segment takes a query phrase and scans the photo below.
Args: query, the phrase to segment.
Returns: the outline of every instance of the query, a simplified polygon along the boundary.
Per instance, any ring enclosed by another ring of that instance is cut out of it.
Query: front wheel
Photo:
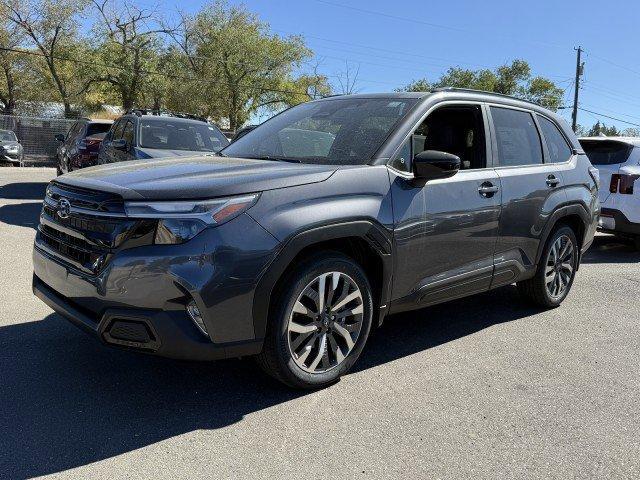
[[[350,258],[339,253],[329,252],[313,256],[298,266],[285,278],[276,299],[277,305],[269,321],[263,352],[257,358],[259,364],[267,373],[291,387],[308,389],[321,388],[335,382],[351,368],[361,353],[370,331],[372,320],[373,303],[370,285],[362,268]]]
[[[534,277],[528,280],[519,282],[517,286],[521,294],[527,299],[539,306],[547,308],[554,308],[560,305],[570,291],[578,265],[579,253],[578,244],[575,234],[569,226],[562,226],[550,235]]]

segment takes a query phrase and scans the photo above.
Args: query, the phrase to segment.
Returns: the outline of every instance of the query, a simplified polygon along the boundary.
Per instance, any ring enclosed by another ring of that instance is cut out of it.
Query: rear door
[[[489,109],[491,120],[493,153],[497,162],[496,171],[501,180],[502,196],[502,205],[495,259],[494,286],[512,283],[526,269],[534,266],[542,232],[548,217],[555,207],[565,202],[566,194],[563,188],[562,168],[570,168],[572,150],[568,150],[569,157],[564,159],[562,153],[557,157],[565,162],[552,162],[540,132],[535,114],[528,110],[492,104]]]

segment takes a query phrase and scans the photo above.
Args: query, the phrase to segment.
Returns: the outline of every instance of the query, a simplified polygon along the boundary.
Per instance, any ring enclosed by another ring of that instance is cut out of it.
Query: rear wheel
[[[350,369],[358,358],[367,339],[371,325],[373,304],[370,285],[361,267],[351,259],[339,253],[328,252],[313,257],[298,266],[285,279],[277,299],[278,305],[269,321],[263,352],[257,358],[258,364],[269,374],[291,387],[309,389],[324,387],[336,381]]]
[[[569,293],[573,282],[578,264],[579,251],[575,234],[569,226],[562,226],[550,235],[534,277],[528,280],[517,283],[520,292],[523,296],[537,305],[548,308],[553,308],[559,306]]]

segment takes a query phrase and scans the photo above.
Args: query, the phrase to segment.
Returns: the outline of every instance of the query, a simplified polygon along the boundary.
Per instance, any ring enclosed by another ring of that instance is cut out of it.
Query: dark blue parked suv
[[[432,92],[345,96],[310,102],[285,111],[246,134],[215,156],[148,160],[88,168],[56,179],[48,187],[34,248],[33,292],[52,308],[105,343],[174,358],[206,360],[254,354],[264,370],[290,386],[314,389],[332,383],[351,368],[364,348],[369,332],[391,313],[410,310],[515,283],[525,298],[547,308],[559,306],[569,292],[583,253],[592,242],[599,211],[597,174],[563,119],[534,104],[502,96],[469,91],[445,90]]]
[[[112,163],[137,159],[143,159],[214,154],[229,144],[228,140],[217,126],[209,123],[204,119],[188,115],[165,112],[158,112],[137,109],[129,112],[116,120],[102,142],[98,155],[98,164]]]

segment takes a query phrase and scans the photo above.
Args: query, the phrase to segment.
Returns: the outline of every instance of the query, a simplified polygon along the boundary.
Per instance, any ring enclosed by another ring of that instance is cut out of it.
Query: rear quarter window
[[[565,138],[561,133],[558,128],[553,122],[546,118],[538,115],[539,124],[547,146],[548,156],[548,162],[553,163],[560,163],[568,161],[571,157],[573,153],[573,149],[568,144]]]

